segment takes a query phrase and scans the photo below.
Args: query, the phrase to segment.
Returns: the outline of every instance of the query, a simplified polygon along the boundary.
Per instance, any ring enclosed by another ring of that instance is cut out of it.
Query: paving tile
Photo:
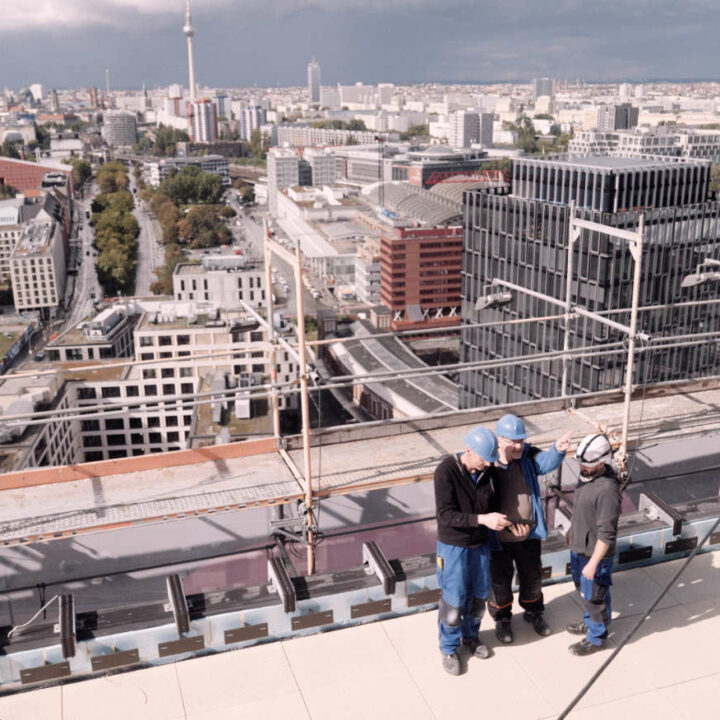
[[[437,720],[454,720],[465,717],[484,717],[520,718],[528,720],[551,714],[554,709],[538,690],[531,679],[517,663],[513,654],[496,652],[494,656],[485,660],[470,658],[467,663],[467,671],[459,677],[449,676],[442,668],[439,654],[433,653],[431,662],[416,665],[409,668],[413,679],[425,698]]]
[[[613,619],[634,616],[645,612],[656,599],[662,590],[662,584],[657,582],[655,573],[647,568],[632,568],[634,569],[613,572],[612,601]],[[683,599],[670,591],[663,597],[656,609],[662,609],[679,605]]]
[[[303,697],[299,692],[295,692],[278,694],[272,697],[267,697],[250,702],[197,713],[188,713],[187,720],[269,720],[273,718],[292,718],[292,720],[312,720],[307,711]]]
[[[680,716],[693,720],[699,720],[706,718],[717,717],[718,691],[720,687],[720,672],[709,676],[691,680],[683,683],[671,685],[656,692],[657,699],[671,707],[679,708]]]
[[[644,720],[652,718],[652,720],[691,720],[692,716],[685,713],[674,703],[668,702],[668,698],[654,693],[647,693],[628,696],[589,707],[575,707],[568,716],[573,720]],[[551,715],[541,720],[556,720],[557,715]],[[708,716],[697,715],[694,720]]]
[[[297,691],[297,687],[281,643],[271,643],[185,661],[177,664],[177,671],[185,709],[189,715],[235,706]]]
[[[100,717],[104,720],[172,720],[186,719],[174,663],[162,666],[101,677],[62,686],[63,710],[63,720],[96,720]]]
[[[381,626],[404,664],[409,666],[426,662],[430,656],[439,655],[437,619],[437,609],[384,621]],[[486,626],[485,622],[481,628],[481,634]]]
[[[714,597],[720,597],[720,550],[697,555],[674,583],[670,592],[673,598],[685,603],[708,599]],[[685,561],[685,558],[673,561],[660,563],[647,569],[654,581],[661,587],[665,586]]]
[[[714,646],[707,642],[708,637],[720,637],[720,626],[716,610],[712,619],[704,618],[694,623],[690,618],[691,612],[686,605],[655,611],[623,648],[619,657],[628,664],[630,673],[635,677],[649,673],[655,688],[693,679],[711,673],[715,666],[720,670]],[[613,642],[618,645],[636,624],[638,616],[616,621],[613,625]]]
[[[55,687],[43,688],[0,697],[0,719],[5,720],[30,720],[34,718],[42,718],[42,720],[62,720],[62,701],[61,686]]]
[[[331,685],[312,685],[303,689],[303,695],[311,716],[312,720],[383,720],[389,717],[393,720],[436,720],[420,689],[405,669],[395,669],[390,671],[374,672],[366,671],[356,676],[349,675],[342,681],[336,681]]]
[[[283,641],[282,645],[284,649],[301,692],[305,694],[308,688],[345,682],[348,678],[363,678],[366,673],[372,674],[402,670],[404,665],[379,623],[371,623],[365,625]]]

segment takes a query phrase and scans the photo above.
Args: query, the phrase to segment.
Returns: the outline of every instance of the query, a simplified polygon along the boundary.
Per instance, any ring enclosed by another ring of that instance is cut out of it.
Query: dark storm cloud
[[[246,0],[242,3],[225,0],[196,0],[193,4],[197,76],[202,85],[219,86],[303,84],[307,59],[316,54],[322,68],[322,83],[455,81],[486,82],[500,80],[519,81],[540,75],[596,80],[713,78],[718,64],[717,39],[720,23],[714,2],[694,0],[680,4],[666,0],[632,0],[592,3],[581,0],[532,1],[408,0],[301,0]],[[76,0],[66,0],[62,18],[39,17],[23,26],[19,0],[4,0],[12,6],[0,35],[3,61],[0,65],[0,87],[38,81],[60,88],[104,83],[104,68],[109,66],[114,87],[137,87],[145,80],[150,86],[186,81],[185,45],[181,30],[184,19],[184,3],[180,0],[97,0],[92,16],[72,11]]]

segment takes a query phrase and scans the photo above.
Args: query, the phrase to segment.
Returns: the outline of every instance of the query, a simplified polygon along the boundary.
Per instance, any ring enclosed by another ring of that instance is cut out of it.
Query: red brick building
[[[393,331],[397,331],[456,326],[460,324],[460,305],[463,233],[461,226],[418,228],[385,228],[381,234],[380,265],[381,301],[391,310]]]
[[[29,197],[40,196],[42,192],[42,181],[48,173],[54,173],[61,172],[67,174],[71,193],[73,189],[72,168],[63,169],[67,166],[51,165],[45,165],[37,163],[2,157],[0,161],[0,185],[8,185],[13,187],[19,192]]]

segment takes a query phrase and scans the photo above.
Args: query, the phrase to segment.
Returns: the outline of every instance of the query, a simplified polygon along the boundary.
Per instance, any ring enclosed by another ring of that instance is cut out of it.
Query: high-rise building
[[[262,107],[256,105],[248,107],[242,107],[237,114],[239,138],[247,141],[251,140],[252,132],[263,126],[267,121],[267,111]]]
[[[42,211],[38,216],[25,226],[23,233],[11,255],[10,267],[15,307],[20,312],[27,310],[37,310],[51,314],[62,303],[65,284],[65,245],[61,224]]]
[[[638,123],[639,109],[628,103],[623,104],[613,105],[606,104],[598,106],[597,117],[597,130],[601,132],[609,132],[616,130],[630,129],[636,127]]]
[[[59,112],[60,108],[59,100],[57,92],[54,88],[51,92],[50,109],[51,113],[55,113]]]
[[[533,101],[535,101],[538,97],[545,96],[553,97],[555,93],[554,90],[554,80],[550,78],[544,77],[542,78],[537,78],[532,80],[532,91]]]
[[[308,103],[320,103],[320,86],[321,78],[320,67],[313,56],[307,67],[307,76],[308,98]]]
[[[188,103],[187,107],[188,111],[188,121],[190,132],[190,137],[193,142],[210,142],[217,139],[218,135],[217,110],[217,106],[209,99],[200,99]]]
[[[720,306],[713,304],[687,306],[682,301],[720,297],[720,287],[710,284],[686,291],[680,284],[706,256],[717,257],[720,252],[720,203],[706,201],[711,163],[703,161],[666,162],[608,157],[541,163],[526,158],[515,162],[513,170],[513,196],[497,196],[474,192],[466,192],[462,285],[462,317],[464,325],[481,321],[484,326],[462,329],[460,358],[465,362],[490,361],[563,350],[564,330],[563,320],[540,320],[516,326],[491,324],[496,321],[544,317],[558,313],[557,305],[514,291],[510,303],[497,309],[476,310],[477,300],[488,294],[491,281],[500,278],[564,302],[568,280],[572,283],[572,303],[598,313],[612,312],[612,319],[628,326],[632,296],[633,262],[627,240],[583,229],[574,247],[572,278],[567,278],[567,250],[569,243],[569,202],[575,200],[578,217],[622,229],[636,231],[641,215],[644,219],[644,241],[641,270],[639,329],[655,337],[720,330]],[[566,386],[562,386],[563,364],[559,358],[461,372],[460,407],[465,408],[621,388],[627,360],[624,334],[588,318],[578,318],[570,324],[570,348],[617,343],[604,354],[588,353],[569,362]],[[643,384],[712,375],[720,371],[720,353],[716,344],[663,347],[637,354],[634,382]]]
[[[98,92],[97,87],[93,86],[89,88],[89,106],[92,108],[99,108],[98,96]]]
[[[393,95],[395,88],[394,84],[390,83],[380,83],[377,87],[377,105],[389,105],[392,103]]]
[[[131,146],[137,142],[137,119],[135,113],[119,110],[109,110],[104,112],[103,117],[103,128],[102,133],[105,140],[109,145],[116,146]]]
[[[450,127],[450,144],[457,148],[468,148],[472,145],[480,143],[488,148],[493,145],[493,131],[494,115],[490,113],[483,113],[459,111],[452,115]]]
[[[297,154],[292,150],[277,148],[273,148],[268,152],[267,159],[268,183],[268,202],[270,214],[275,217],[277,213],[277,193],[285,189],[299,184],[299,159]]]
[[[308,163],[311,172],[310,185],[321,187],[334,185],[336,180],[336,162],[335,155],[324,150],[309,148],[304,151],[304,158]]]

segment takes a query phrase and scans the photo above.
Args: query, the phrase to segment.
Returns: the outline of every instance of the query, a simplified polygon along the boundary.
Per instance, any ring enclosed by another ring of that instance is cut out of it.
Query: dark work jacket
[[[578,555],[591,556],[598,538],[610,546],[604,557],[610,557],[614,555],[618,521],[621,509],[622,496],[620,483],[613,469],[607,464],[603,473],[590,482],[579,484],[574,493],[572,522],[570,532],[570,550]]]
[[[479,547],[488,540],[488,528],[477,523],[477,515],[497,511],[497,499],[494,482],[494,471],[491,466],[483,470],[475,486],[468,471],[462,464],[456,455],[449,455],[444,458],[436,468],[434,476],[434,486],[439,540],[445,543],[462,547]]]

